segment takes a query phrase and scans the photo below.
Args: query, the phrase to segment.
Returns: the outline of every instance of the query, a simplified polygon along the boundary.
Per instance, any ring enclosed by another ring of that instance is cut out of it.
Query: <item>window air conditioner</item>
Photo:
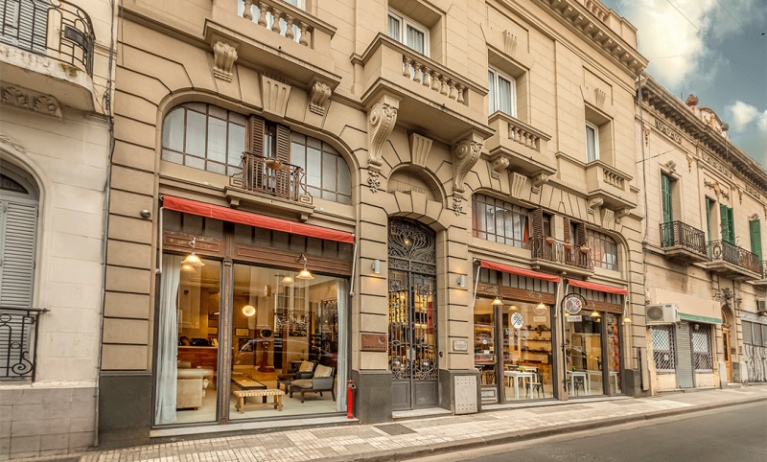
[[[676,304],[655,304],[646,306],[646,317],[648,325],[659,324],[673,324],[677,322],[678,312]]]

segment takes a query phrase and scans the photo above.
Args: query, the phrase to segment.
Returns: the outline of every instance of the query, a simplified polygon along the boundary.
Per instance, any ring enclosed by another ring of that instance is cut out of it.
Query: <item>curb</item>
[[[372,454],[362,454],[339,457],[317,459],[316,462],[381,462],[398,461],[430,456],[438,454],[489,446],[506,444],[600,428],[647,420],[656,419],[700,412],[721,408],[750,404],[761,402],[767,402],[767,397],[760,397],[741,400],[736,402],[718,403],[654,412],[623,417],[618,417],[580,424],[557,426],[541,429],[503,433],[482,438],[475,438],[426,446],[383,451]]]

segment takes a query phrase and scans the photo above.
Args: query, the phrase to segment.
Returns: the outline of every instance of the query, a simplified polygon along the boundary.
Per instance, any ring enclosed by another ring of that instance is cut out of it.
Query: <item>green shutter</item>
[[[673,220],[673,206],[671,186],[671,181],[667,175],[661,175],[662,185],[662,201],[663,215],[662,219],[664,224],[670,224]],[[664,229],[664,234],[662,237],[663,241],[663,247],[669,247],[674,245],[674,236],[672,227],[670,225]]]
[[[720,204],[720,216],[721,238],[723,241],[730,242],[730,235],[729,224],[728,209],[726,205]]]
[[[729,242],[734,245],[736,244],[735,234],[734,217],[734,213],[733,208],[728,208],[728,212],[727,216],[728,220],[729,238],[730,238]]]
[[[749,221],[750,227],[751,251],[758,256],[759,260],[763,260],[762,254],[761,241],[761,235],[760,220],[755,220]]]
[[[707,227],[708,239],[709,243],[712,239],[711,238],[711,200],[708,198],[706,198],[706,209]]]

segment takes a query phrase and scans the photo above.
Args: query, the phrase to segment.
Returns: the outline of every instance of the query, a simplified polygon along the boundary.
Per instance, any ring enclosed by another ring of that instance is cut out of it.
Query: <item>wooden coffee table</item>
[[[231,380],[232,384],[236,387],[241,391],[245,391],[266,390],[267,386],[264,384],[248,377],[240,376],[235,377],[233,376]],[[262,402],[266,404],[266,395],[258,395],[263,397]],[[249,396],[257,396],[255,395],[246,395]]]
[[[282,397],[285,393],[281,390],[275,389],[251,389],[253,390],[241,391],[233,391],[234,395],[238,398],[236,408],[241,414],[245,412],[245,407],[256,407],[269,406],[273,405],[278,411],[282,411]],[[245,404],[245,397],[262,397],[262,403],[252,404]],[[266,396],[274,396],[274,403],[266,403]]]

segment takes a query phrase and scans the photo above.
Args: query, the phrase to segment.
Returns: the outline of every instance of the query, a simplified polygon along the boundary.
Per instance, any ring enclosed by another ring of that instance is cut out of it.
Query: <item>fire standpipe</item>
[[[348,404],[347,409],[348,407],[347,417],[350,419],[354,418],[353,413],[353,393],[356,388],[356,384],[354,384],[353,380],[348,380],[348,386],[347,384],[348,394]]]

